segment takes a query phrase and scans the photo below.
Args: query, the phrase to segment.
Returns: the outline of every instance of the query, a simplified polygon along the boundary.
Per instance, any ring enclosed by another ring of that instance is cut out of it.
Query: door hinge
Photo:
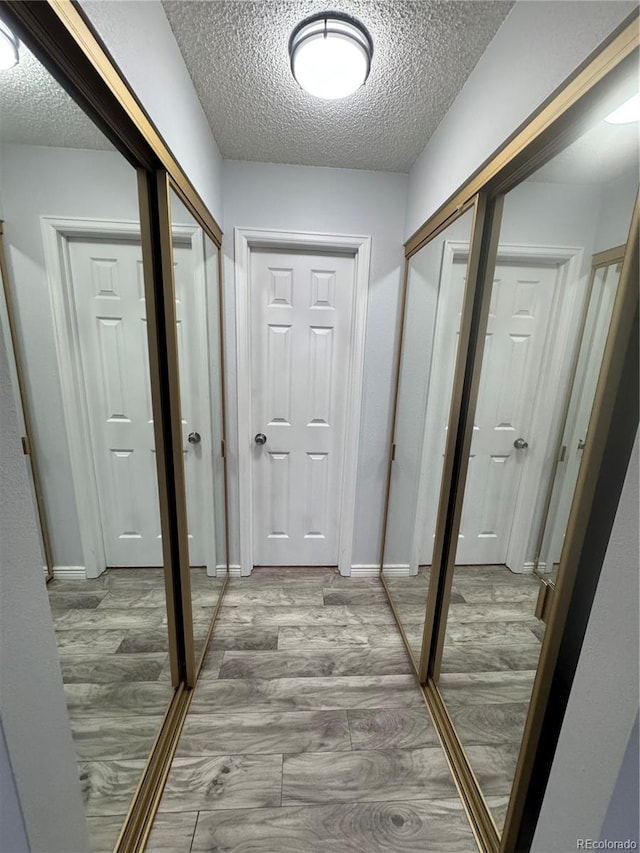
[[[225,456],[226,449],[225,445],[225,441],[223,438],[221,441],[221,456],[224,460]]]
[[[23,455],[31,455],[31,448],[30,441],[28,436],[22,436],[21,441],[22,441]]]
[[[394,443],[392,444],[391,453],[391,461],[392,463],[395,459],[396,448],[396,444]]]

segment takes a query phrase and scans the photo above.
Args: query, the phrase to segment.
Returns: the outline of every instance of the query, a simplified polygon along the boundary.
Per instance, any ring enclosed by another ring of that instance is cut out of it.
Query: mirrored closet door
[[[177,348],[182,432],[182,455],[184,462],[189,558],[189,582],[193,631],[193,646],[196,665],[204,652],[212,617],[221,595],[227,574],[227,563],[224,442],[223,355],[221,329],[222,314],[218,248],[171,188],[170,195],[170,217],[172,234],[173,282],[175,296]]]
[[[398,371],[394,429],[382,566],[382,577],[417,666],[420,658],[432,559],[448,422],[475,208],[470,208],[409,259],[406,285],[400,357]]]
[[[421,246],[409,250],[384,546],[381,575],[404,637],[462,778],[477,805],[478,823],[490,849],[497,849],[507,813],[538,671],[555,579],[563,576],[563,549],[583,457],[590,446],[600,375],[622,319],[618,306],[638,281],[622,275],[625,247],[637,200],[640,163],[637,121],[620,122],[613,111],[638,93],[637,64],[628,60],[592,98],[588,115],[562,151],[558,142],[545,163],[539,151],[528,172],[521,164],[506,193],[488,192],[480,261],[468,261],[478,237],[466,212]],[[472,348],[463,358],[466,334]],[[462,320],[472,310],[471,326]]]

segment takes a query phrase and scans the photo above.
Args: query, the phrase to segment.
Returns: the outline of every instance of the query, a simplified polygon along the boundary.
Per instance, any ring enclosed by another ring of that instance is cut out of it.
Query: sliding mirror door
[[[54,574],[48,589],[80,779],[94,850],[112,850],[173,692],[171,654],[165,586],[147,330],[147,312],[136,173],[23,44],[16,67],[0,72],[0,177],[8,305],[13,321],[3,332],[13,343],[33,432],[25,438],[38,455],[43,502],[51,540]],[[42,709],[44,727],[48,709]]]
[[[382,564],[382,576],[417,666],[420,657],[432,558],[447,429],[475,209],[471,208],[409,258],[404,309],[386,526]]]
[[[533,572],[537,561],[555,564],[562,575],[562,543],[578,471],[562,476],[561,465],[579,466],[580,451],[589,438],[589,421],[619,277],[616,268],[605,267],[590,287],[593,255],[626,242],[637,192],[639,168],[637,122],[615,123],[611,112],[637,92],[637,68],[633,68],[629,79],[607,94],[584,135],[506,194],[486,315],[480,319],[481,333],[475,369],[480,371],[472,424],[467,422],[468,465],[459,485],[464,491],[460,518],[453,519],[453,537],[457,537],[447,569],[454,591],[443,619],[433,675],[458,738],[484,796],[498,831],[502,830],[545,631],[537,606],[540,582]],[[552,494],[552,512],[546,512],[554,473],[562,495]],[[544,558],[537,550],[544,521],[550,533],[544,535]],[[557,462],[564,446],[566,454],[560,466]]]
[[[195,660],[197,664],[204,652],[210,624],[227,576],[223,379],[221,319],[222,315],[219,270],[219,250],[171,189],[170,204],[180,399],[182,426],[182,451],[185,475],[192,621]]]

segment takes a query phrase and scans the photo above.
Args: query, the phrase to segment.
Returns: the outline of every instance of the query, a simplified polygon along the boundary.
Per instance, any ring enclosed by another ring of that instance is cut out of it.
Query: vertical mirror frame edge
[[[210,639],[213,633],[229,580],[228,472],[227,455],[226,355],[225,344],[223,263],[222,254],[222,232],[213,231],[208,221],[203,219],[198,208],[190,197],[182,191],[167,172],[166,202],[168,214],[166,225],[172,256],[173,244],[171,218],[171,202],[170,195],[172,190],[202,230],[206,238],[210,239],[217,248],[217,293],[219,305],[218,329],[219,333],[220,384],[222,421],[221,425],[222,441],[221,453],[223,464],[224,553],[224,576],[223,583],[206,632],[202,651],[195,661],[194,652],[193,630],[191,632],[191,656],[194,668],[193,683],[188,686],[195,686],[200,671],[203,665]],[[187,547],[186,561],[183,565],[181,572],[183,594],[186,598],[189,622],[192,626],[192,611],[186,503],[186,483],[183,456],[180,451],[182,479],[184,486],[184,514],[183,537]],[[171,272],[171,287],[175,306],[175,287],[174,266],[172,261],[170,268]],[[176,363],[177,391],[179,404],[180,398],[179,364]]]
[[[176,301],[170,195],[171,188],[169,174],[161,168],[155,175],[155,194],[157,222],[159,227],[159,268],[156,273],[162,279],[162,305],[159,305],[160,333],[164,342],[165,374],[166,390],[170,403],[170,414],[165,425],[165,449],[171,449],[165,456],[167,465],[171,465],[174,491],[170,508],[175,512],[176,536],[173,554],[175,568],[173,574],[173,581],[180,640],[183,644],[182,676],[187,687],[194,687],[196,675],[193,633],[185,473],[183,451],[178,345],[176,317]]]

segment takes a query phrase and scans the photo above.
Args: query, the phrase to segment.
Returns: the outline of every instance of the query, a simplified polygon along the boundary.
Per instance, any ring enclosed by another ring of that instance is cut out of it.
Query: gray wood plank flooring
[[[149,842],[147,850],[240,853],[327,853],[415,853],[477,850],[475,842],[432,723],[416,684],[384,594],[376,579],[344,579],[331,569],[257,569],[249,579],[232,579],[207,654]],[[503,567],[464,567],[455,581],[440,687],[498,826],[503,820],[540,649],[539,628],[532,614],[537,584],[529,577],[517,577]],[[419,644],[429,573],[422,570],[412,589],[393,578],[410,641]]]
[[[53,580],[48,587],[73,738],[79,763],[78,768],[87,815],[93,853],[111,853],[172,693],[168,659],[168,642],[163,570],[159,569],[108,570],[96,580]],[[195,627],[203,638],[222,585],[222,580],[208,578],[203,570],[192,570],[192,583]],[[210,654],[212,665],[222,663],[222,651]],[[195,827],[195,815],[189,836],[189,843]]]
[[[231,580],[194,695],[147,850],[306,853],[331,850],[363,853],[477,850],[474,839],[378,579],[342,579],[335,570],[256,569],[250,578]]]

